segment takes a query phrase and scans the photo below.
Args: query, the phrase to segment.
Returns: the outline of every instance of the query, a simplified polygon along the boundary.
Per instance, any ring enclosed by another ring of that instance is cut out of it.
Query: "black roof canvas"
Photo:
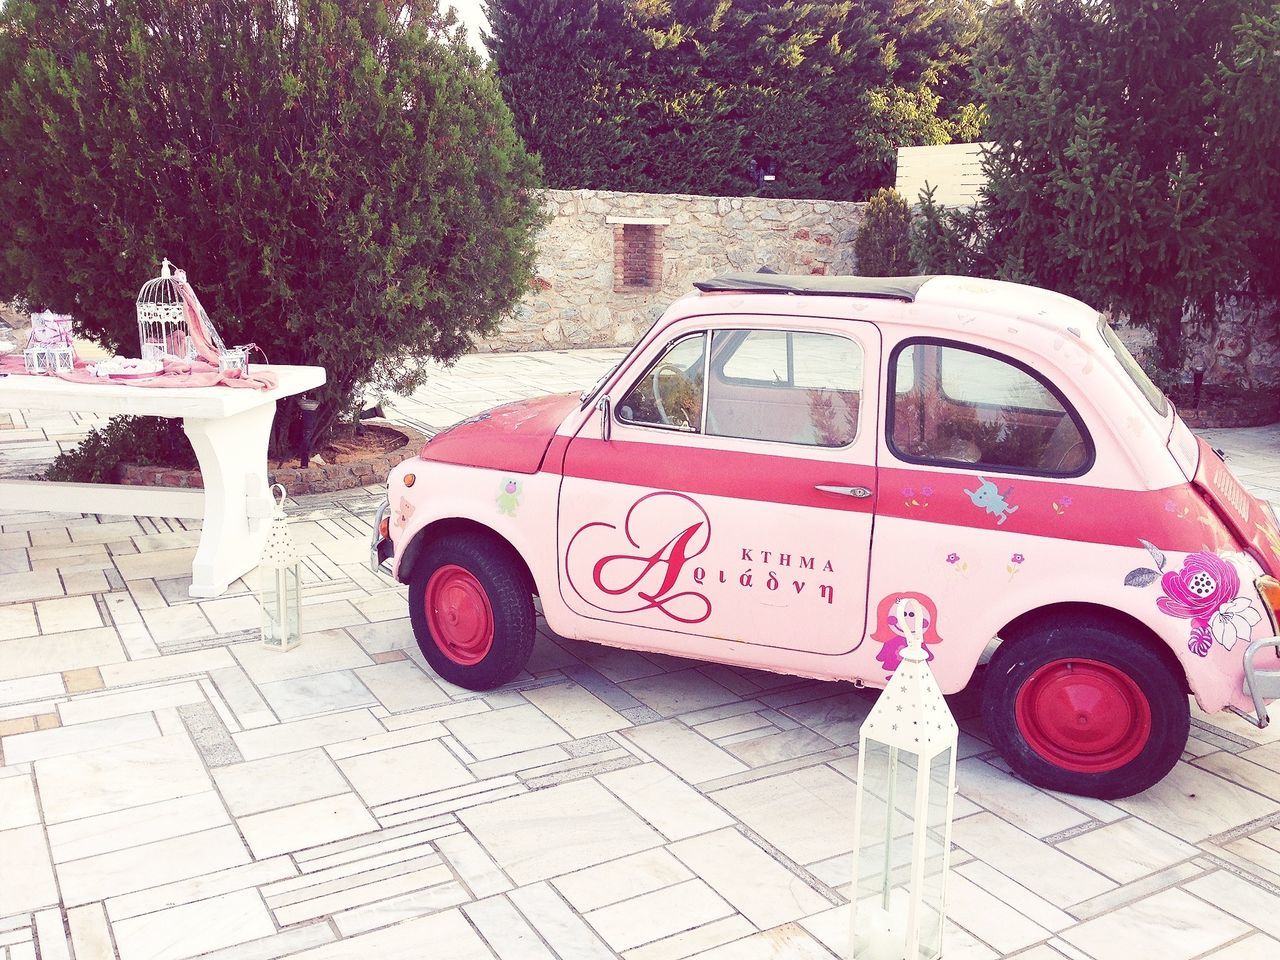
[[[912,303],[920,289],[933,276],[877,277],[801,275],[762,273],[731,273],[693,284],[697,289],[704,292],[779,293],[798,295],[847,296],[900,300]]]

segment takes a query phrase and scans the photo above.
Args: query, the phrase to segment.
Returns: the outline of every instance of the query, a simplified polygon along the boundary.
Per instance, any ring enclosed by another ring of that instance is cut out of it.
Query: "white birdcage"
[[[226,348],[187,281],[185,271],[173,269],[173,264],[164,258],[159,276],[145,283],[139,293],[136,301],[140,343],[140,355],[143,360],[162,360],[167,357],[191,361],[201,356],[215,364]]]

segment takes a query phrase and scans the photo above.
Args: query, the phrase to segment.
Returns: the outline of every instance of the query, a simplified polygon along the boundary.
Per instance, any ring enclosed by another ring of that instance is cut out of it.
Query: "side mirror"
[[[600,411],[601,417],[601,440],[608,442],[611,438],[611,402],[608,395],[604,395],[597,401],[596,408]]]

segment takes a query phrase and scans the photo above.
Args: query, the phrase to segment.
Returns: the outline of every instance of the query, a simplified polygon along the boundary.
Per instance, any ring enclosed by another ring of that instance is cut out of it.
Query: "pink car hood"
[[[528,474],[537,473],[547,449],[557,429],[567,416],[580,405],[578,393],[566,393],[512,403],[493,408],[438,433],[421,448],[420,457],[426,460]]]

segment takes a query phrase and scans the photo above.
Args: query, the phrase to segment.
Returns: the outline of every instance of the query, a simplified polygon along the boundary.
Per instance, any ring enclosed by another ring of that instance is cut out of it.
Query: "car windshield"
[[[1156,412],[1162,417],[1166,416],[1169,410],[1168,400],[1133,356],[1104,317],[1099,317],[1099,330],[1103,338],[1121,365]]]

